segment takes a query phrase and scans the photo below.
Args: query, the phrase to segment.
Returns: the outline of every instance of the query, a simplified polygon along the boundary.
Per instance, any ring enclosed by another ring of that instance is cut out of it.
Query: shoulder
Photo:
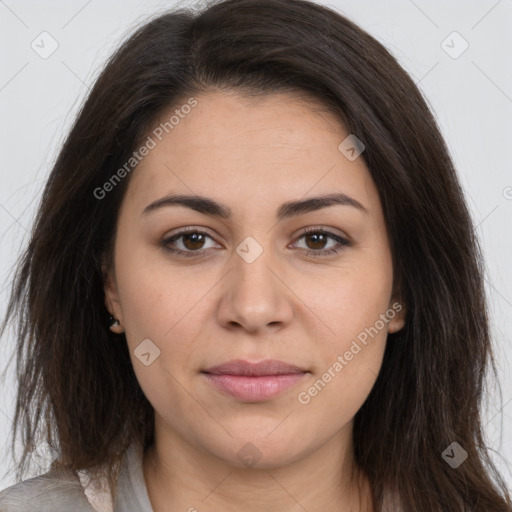
[[[84,493],[78,476],[70,472],[66,473],[51,471],[45,474],[18,483],[0,492],[0,512],[66,512],[70,511],[83,512],[90,512],[94,510],[91,506]]]

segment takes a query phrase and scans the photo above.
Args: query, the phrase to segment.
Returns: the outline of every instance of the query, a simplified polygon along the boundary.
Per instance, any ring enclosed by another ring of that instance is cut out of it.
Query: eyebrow
[[[142,217],[161,208],[172,206],[184,206],[203,214],[221,219],[228,220],[232,217],[232,210],[226,205],[220,203],[211,198],[195,195],[190,195],[170,194],[155,201],[146,206],[142,213]],[[343,193],[335,193],[301,200],[285,202],[277,209],[276,218],[278,221],[321,209],[331,206],[338,205],[344,205],[353,207],[368,215],[369,212],[360,202],[349,196]]]

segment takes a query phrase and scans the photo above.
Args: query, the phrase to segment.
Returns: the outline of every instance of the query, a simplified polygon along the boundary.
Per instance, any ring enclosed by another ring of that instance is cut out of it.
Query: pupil
[[[316,239],[316,241],[313,241],[313,244],[320,244],[320,247],[313,247],[317,249],[322,248],[322,244],[326,241],[321,239],[325,238],[323,234],[309,234],[311,235],[307,235],[311,238]]]
[[[203,236],[204,235],[198,233],[195,233],[191,234],[185,235],[184,240],[185,246],[190,249],[196,249],[201,247],[201,244],[202,240],[200,240]],[[192,247],[189,247],[189,244],[186,243],[187,239],[189,242],[191,239]],[[199,246],[198,246],[194,244],[199,244]]]

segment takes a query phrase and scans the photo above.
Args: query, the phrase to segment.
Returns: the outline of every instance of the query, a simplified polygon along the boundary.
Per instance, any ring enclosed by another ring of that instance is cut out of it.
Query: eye
[[[191,228],[181,231],[163,240],[161,244],[166,251],[187,257],[200,256],[204,254],[209,247],[204,248],[206,239],[214,240],[208,233],[201,231],[196,228]],[[297,240],[305,239],[307,245],[305,249],[308,256],[320,257],[337,253],[345,246],[350,246],[350,242],[346,239],[327,230],[318,228],[310,228],[302,233]],[[334,241],[330,248],[326,248],[325,245],[329,240]],[[179,247],[172,246],[177,245]]]
[[[306,250],[306,254],[309,256],[320,257],[333,254],[337,254],[343,247],[350,245],[350,242],[346,239],[327,230],[316,228],[311,228],[304,231],[301,236],[299,236],[298,240],[304,239],[306,242],[306,249],[313,247],[313,250]],[[331,247],[326,249],[325,246],[329,239],[335,242]]]
[[[196,256],[202,254],[204,251],[204,243],[207,238],[214,240],[210,235],[195,228],[191,228],[186,230],[183,230],[164,240],[162,242],[164,249],[172,253],[176,253],[183,256],[188,257]],[[182,248],[171,247],[170,245],[181,239],[183,239],[178,245],[182,245]]]

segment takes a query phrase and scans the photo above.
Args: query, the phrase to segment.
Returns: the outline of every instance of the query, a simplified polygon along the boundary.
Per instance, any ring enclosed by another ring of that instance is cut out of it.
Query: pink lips
[[[277,360],[267,360],[256,363],[252,363],[241,360],[234,360],[209,368],[203,372],[209,383],[221,391],[243,401],[250,401],[254,402],[267,400],[279,394],[299,382],[307,373],[305,369]]]

